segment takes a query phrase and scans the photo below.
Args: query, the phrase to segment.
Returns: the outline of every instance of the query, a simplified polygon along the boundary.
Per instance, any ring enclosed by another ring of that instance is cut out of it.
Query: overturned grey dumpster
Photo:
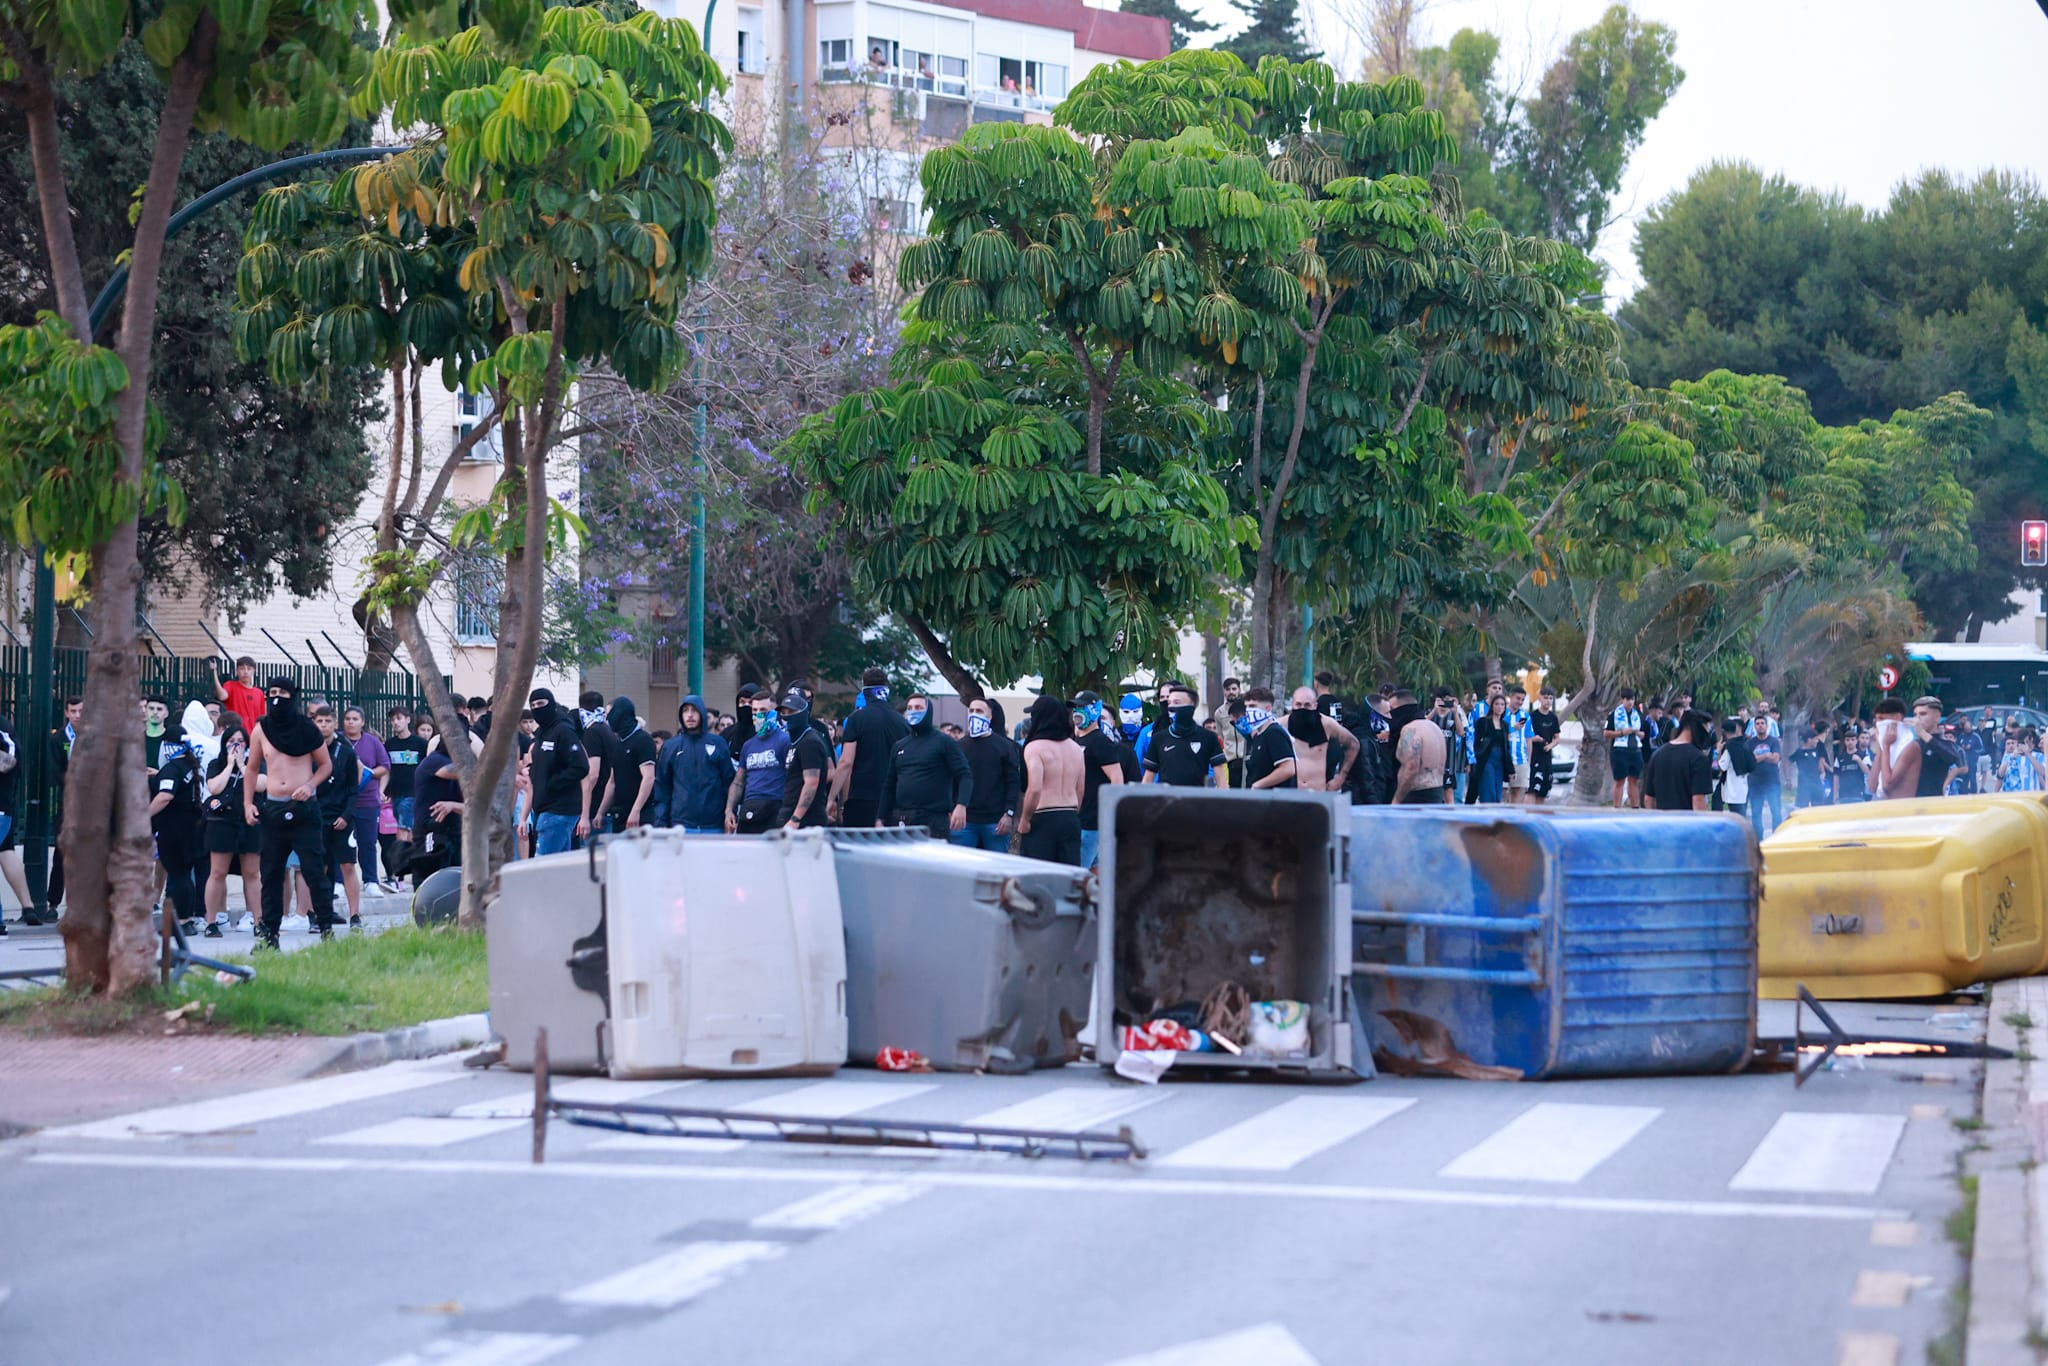
[[[1078,1036],[1087,1021],[1096,938],[1093,880],[1077,868],[951,845],[916,830],[832,830],[847,945],[847,1024],[850,1060],[871,1066],[882,1048],[913,1050],[937,1069],[1014,1073],[1061,1065],[1079,1057]]]
[[[1348,807],[1342,795],[1302,791],[1248,792],[1145,786],[1107,786],[1102,793],[1102,881],[1096,997],[1096,1055],[1102,1065],[1115,1067],[1130,1029],[1197,1010],[1222,988],[1239,988],[1250,1003],[1295,1004],[1305,1009],[1306,1030],[1296,1046],[1249,1045],[1177,1053],[1173,1068],[1323,1077],[1370,1072],[1370,1055],[1355,1056],[1351,998],[1351,896],[1347,881]]]
[[[844,941],[832,849],[820,831],[784,832],[748,837],[702,836],[644,828],[601,841],[586,851],[519,861],[501,869],[490,894],[488,950],[493,1026],[508,1043],[507,1065],[531,1068],[535,1030],[548,1028],[552,1070],[606,1071],[619,1078],[824,1073],[846,1060]]]

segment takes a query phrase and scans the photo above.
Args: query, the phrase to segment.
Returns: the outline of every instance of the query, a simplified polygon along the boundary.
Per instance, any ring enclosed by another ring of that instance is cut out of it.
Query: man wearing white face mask
[[[1020,747],[1006,734],[1000,708],[985,698],[970,702],[966,737],[957,743],[967,762],[972,781],[965,826],[949,835],[953,844],[1006,853],[1022,792],[1022,760]]]

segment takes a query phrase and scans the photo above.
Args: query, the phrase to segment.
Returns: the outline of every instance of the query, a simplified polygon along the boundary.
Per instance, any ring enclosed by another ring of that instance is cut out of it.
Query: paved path
[[[0,1338],[21,1361],[298,1362],[311,1366],[499,1366],[535,1362],[903,1363],[907,1366],[1346,1366],[1350,1363],[1917,1363],[1946,1324],[1944,1302],[1962,1267],[1941,1226],[1957,1203],[1958,1119],[1974,1114],[1976,1064],[1922,1058],[1850,1059],[1796,1091],[1788,1075],[1515,1084],[1385,1079],[1346,1088],[1180,1081],[1139,1088],[1082,1065],[1029,1077],[893,1076],[849,1069],[827,1079],[562,1084],[565,1093],[721,1109],[1135,1129],[1154,1156],[1134,1165],[640,1138],[554,1123],[545,1166],[529,1162],[531,1079],[442,1058],[154,1109],[0,1143],[0,1208],[36,1238],[0,1240]],[[217,1302],[219,1331],[163,1333],[160,1323],[194,1313],[193,1286],[262,1266],[266,1291]],[[137,1257],[184,1269],[164,1282],[135,1276]]]

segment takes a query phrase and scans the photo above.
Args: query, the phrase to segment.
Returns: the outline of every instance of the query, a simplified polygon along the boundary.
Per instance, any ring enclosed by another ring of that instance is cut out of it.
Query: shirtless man
[[[1911,727],[1905,722],[1906,710],[1903,701],[1888,698],[1879,702],[1874,709],[1874,767],[1876,788],[1872,793],[1872,800],[1911,796],[1916,786],[1919,763],[1918,750]]]
[[[1285,724],[1295,755],[1294,776],[1299,788],[1323,791],[1342,791],[1346,789],[1349,773],[1359,757],[1360,746],[1357,737],[1337,719],[1318,710],[1318,692],[1314,687],[1302,686],[1293,692]],[[1329,774],[1326,747],[1336,743],[1342,755],[1336,774]]]
[[[1080,810],[1086,785],[1083,747],[1074,740],[1071,708],[1064,699],[1043,695],[1033,702],[1029,712],[1030,729],[1023,750],[1026,788],[1019,812],[1020,853],[1026,857],[1078,866],[1081,862]]]
[[[261,921],[257,929],[257,948],[277,949],[286,889],[291,883],[287,866],[288,855],[297,853],[301,868],[323,874],[306,879],[313,904],[312,926],[324,939],[332,935],[332,882],[327,873],[324,823],[314,794],[333,768],[320,729],[298,709],[296,684],[280,676],[268,684],[266,716],[252,728],[245,772],[256,780],[243,783],[243,812],[246,823],[260,826]]]
[[[1878,752],[1883,785],[1882,798],[1889,799],[1942,796],[1950,782],[1968,771],[1958,749],[1940,736],[1943,711],[1940,699],[1929,696],[1914,701],[1911,727]],[[1880,735],[1884,735],[1883,718],[1880,719]]]
[[[1446,800],[1445,773],[1447,757],[1447,742],[1443,729],[1420,708],[1412,691],[1398,688],[1393,697],[1394,717],[1399,724],[1399,737],[1395,745],[1398,773],[1393,804],[1441,804]]]

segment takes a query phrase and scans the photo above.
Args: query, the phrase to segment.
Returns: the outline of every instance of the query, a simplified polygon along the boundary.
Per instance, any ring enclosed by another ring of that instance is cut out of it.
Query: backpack
[[[1756,767],[1753,751],[1748,740],[1739,737],[1728,742],[1726,746],[1732,772],[1738,775],[1745,776],[1753,772]]]

